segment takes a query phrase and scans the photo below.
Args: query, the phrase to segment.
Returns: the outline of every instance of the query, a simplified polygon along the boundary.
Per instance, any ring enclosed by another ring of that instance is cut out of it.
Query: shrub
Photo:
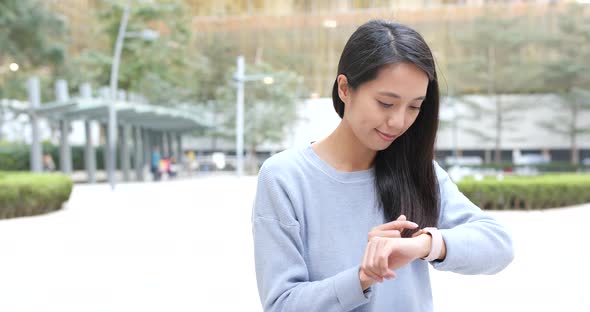
[[[0,219],[37,215],[59,210],[65,201],[69,199],[72,190],[73,184],[69,177],[59,174],[36,174],[25,172],[0,172]]]
[[[4,142],[0,142],[0,170],[9,171],[25,171],[30,170],[30,146],[23,143]],[[71,146],[72,154],[72,162],[73,170],[84,170],[84,146],[74,145],[76,146]],[[60,159],[59,146],[58,146],[46,141],[42,143],[42,154],[51,154],[58,171],[60,164]],[[95,148],[96,165],[98,170],[104,170],[104,149],[102,145]],[[120,164],[119,153],[117,154],[117,163]]]
[[[500,181],[495,178],[489,178],[479,181],[472,179],[464,179],[457,184],[462,193],[482,209],[540,209],[560,207],[590,202],[590,174],[553,174],[551,175],[542,175],[531,177],[509,176]]]

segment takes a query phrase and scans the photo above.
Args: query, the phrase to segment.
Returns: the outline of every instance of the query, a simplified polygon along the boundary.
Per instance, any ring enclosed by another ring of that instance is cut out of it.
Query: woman
[[[428,267],[429,262],[435,269],[466,274],[496,274],[513,260],[512,238],[501,225],[468,200],[433,159],[439,107],[439,92],[434,59],[428,46],[418,33],[404,25],[383,21],[370,21],[357,29],[348,41],[341,56],[332,95],[335,110],[343,120],[327,138],[303,147],[289,149],[268,159],[261,168],[252,216],[256,270],[259,294],[265,311],[433,311],[433,306]]]

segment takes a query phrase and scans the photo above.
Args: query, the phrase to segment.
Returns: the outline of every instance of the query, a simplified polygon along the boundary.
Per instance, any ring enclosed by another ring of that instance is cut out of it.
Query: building
[[[545,121],[556,122],[556,116],[568,113],[558,107],[559,99],[552,95],[502,95],[501,99],[505,107],[519,105],[522,110],[504,114],[506,119],[515,119],[507,122],[503,128],[501,148],[503,161],[512,162],[514,153],[548,155],[552,161],[570,162],[570,143],[568,138],[543,127],[539,124]],[[446,98],[441,100],[440,117],[447,124],[439,128],[436,145],[437,157],[441,159],[454,154],[461,156],[478,156],[485,162],[491,162],[495,146],[493,140],[483,140],[480,134],[493,137],[495,133],[494,121],[496,116],[474,110],[464,103]],[[334,130],[341,120],[334,110],[331,98],[320,98],[305,101],[299,104],[298,111],[299,121],[282,143],[277,145],[264,145],[259,148],[259,152],[262,157],[292,146],[304,144],[324,138]],[[235,144],[231,141],[217,140],[214,144],[211,138],[193,138],[186,141],[185,148],[209,153],[213,151],[212,146],[215,144],[215,150],[221,150],[229,154],[235,153]],[[590,135],[579,135],[577,142],[580,160],[590,159]],[[478,102],[485,108],[492,108],[495,100],[485,96],[474,95],[468,98],[472,101]],[[579,123],[583,124],[590,119],[590,111],[578,116]]]
[[[502,10],[502,16],[521,16],[527,14],[532,23],[537,23],[575,0],[498,1],[472,0],[335,0],[322,1],[302,0],[221,0],[217,1],[185,0],[193,16],[191,27],[199,44],[196,49],[205,49],[210,45],[231,42],[236,44],[235,53],[245,55],[248,63],[260,58],[278,67],[296,70],[304,76],[311,99],[301,104],[301,114],[309,118],[297,126],[283,144],[275,146],[263,146],[260,152],[271,153],[295,144],[321,138],[334,128],[338,121],[328,97],[335,77],[338,58],[347,38],[363,22],[376,18],[393,19],[413,26],[423,34],[431,46],[441,66],[445,66],[445,58],[454,29],[468,27],[474,17],[495,10]],[[518,149],[525,153],[548,153],[554,161],[569,161],[569,143],[567,139],[539,127],[538,122],[555,114],[550,105],[543,104],[542,108],[535,108],[526,114],[518,115],[518,127],[514,131],[506,127],[504,134],[502,159],[510,160],[514,151]],[[453,127],[440,129],[436,148],[441,156],[455,153],[466,156],[476,155],[489,161],[494,144],[480,139],[463,128],[478,129],[488,134],[493,134],[494,125],[484,118],[458,119],[455,132]],[[72,33],[73,49],[78,50],[102,44],[89,35],[96,32],[92,12],[98,5],[98,0],[43,0],[48,6],[67,17]],[[195,139],[186,142],[186,148],[209,152],[215,149],[232,153],[234,147],[233,142],[213,142],[209,139]],[[523,101],[533,108],[539,100],[539,96],[505,95],[506,101]],[[586,136],[579,139],[581,159],[590,158],[590,138]],[[441,106],[442,114],[448,114],[448,103]],[[478,100],[486,102],[485,97],[473,96]],[[590,120],[590,116],[580,116],[581,120]]]
[[[378,18],[400,21],[418,29],[424,36],[433,49],[441,67],[445,68],[454,30],[468,27],[472,18],[494,11],[501,12],[503,16],[521,16],[527,14],[533,17],[530,23],[537,23],[553,12],[564,9],[566,4],[577,0],[342,0],[313,1],[309,0],[218,0],[184,0],[187,8],[193,17],[191,27],[195,36],[196,50],[208,49],[212,45],[231,43],[236,55],[245,55],[247,62],[262,60],[276,67],[294,70],[305,77],[305,83],[312,96],[330,96],[338,59],[346,40],[357,27],[368,20]],[[71,54],[75,55],[85,49],[103,47],[109,43],[97,34],[101,31],[97,26],[95,12],[102,2],[97,0],[41,0],[50,8],[66,18],[71,34]]]

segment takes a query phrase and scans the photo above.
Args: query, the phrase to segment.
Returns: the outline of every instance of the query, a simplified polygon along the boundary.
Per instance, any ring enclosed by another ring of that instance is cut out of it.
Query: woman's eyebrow
[[[378,93],[381,95],[392,97],[397,99],[401,99],[401,96],[393,92],[386,91],[382,91]],[[425,96],[419,96],[421,97],[414,98],[412,101],[420,100],[424,100],[425,98]]]

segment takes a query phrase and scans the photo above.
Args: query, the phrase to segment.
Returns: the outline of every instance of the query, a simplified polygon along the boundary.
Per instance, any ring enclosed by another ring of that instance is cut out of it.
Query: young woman
[[[439,92],[434,59],[424,39],[414,30],[406,26],[386,21],[370,21],[357,29],[348,40],[341,57],[332,95],[335,110],[343,120],[328,137],[306,146],[288,149],[268,159],[261,168],[252,216],[256,271],[259,293],[264,311],[433,311],[433,304],[429,277],[428,262],[436,269],[464,274],[496,274],[513,260],[512,240],[505,228],[468,200],[433,159],[439,111]]]

